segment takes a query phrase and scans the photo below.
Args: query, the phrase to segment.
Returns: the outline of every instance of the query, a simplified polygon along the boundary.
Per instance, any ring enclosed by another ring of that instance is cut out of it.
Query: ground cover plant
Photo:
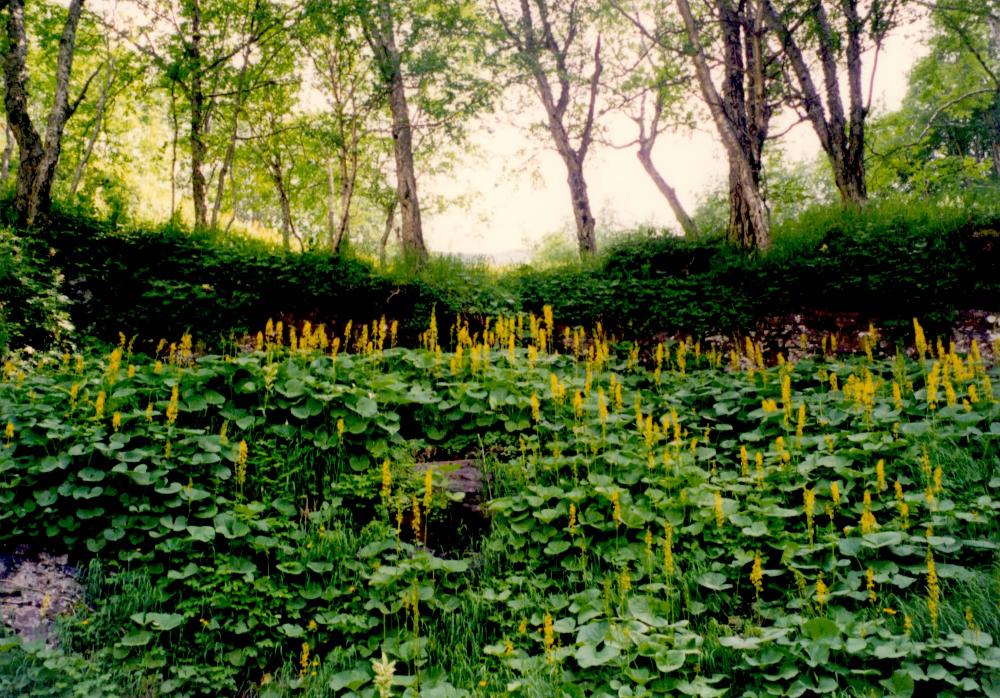
[[[57,647],[0,638],[0,695],[450,695],[599,696],[1000,695],[1000,531],[1000,408],[995,395],[1000,347],[928,341],[915,321],[910,346],[888,358],[875,355],[875,328],[865,335],[859,355],[841,354],[836,337],[823,338],[823,353],[791,362],[750,343],[729,355],[693,340],[657,345],[648,354],[601,331],[562,327],[547,313],[493,319],[478,333],[461,322],[445,330],[432,319],[419,348],[398,348],[396,324],[381,320],[340,329],[270,323],[257,337],[216,354],[196,354],[190,335],[141,355],[128,338],[101,350],[16,356],[5,362],[0,389],[0,542],[44,541],[72,553],[88,590],[77,610],[58,619]],[[484,527],[456,523],[447,459],[473,454],[484,469]]]

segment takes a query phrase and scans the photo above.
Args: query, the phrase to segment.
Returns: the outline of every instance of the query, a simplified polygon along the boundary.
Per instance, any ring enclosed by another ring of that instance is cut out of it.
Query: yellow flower
[[[664,570],[667,577],[673,576],[675,567],[672,549],[673,531],[671,524],[665,524],[665,536],[663,540],[664,558]]]
[[[763,574],[761,556],[759,552],[756,551],[750,575],[750,580],[755,589],[755,593],[758,598],[763,589]]]
[[[879,459],[876,465],[877,486],[880,491],[884,491],[887,487],[885,476],[885,463],[884,459]]]
[[[116,432],[120,429],[121,425],[121,419],[122,419],[120,411],[114,411],[112,418],[112,426],[114,431]]]
[[[868,596],[870,603],[875,604],[877,597],[875,590],[874,577],[874,571],[871,567],[866,570],[866,589],[868,592]]]
[[[12,421],[8,421],[6,425],[4,433],[6,438],[8,442],[14,437],[15,431],[15,426]]]
[[[104,411],[106,398],[106,394],[103,390],[99,392],[97,397],[95,401],[95,418],[98,419],[102,418]]]
[[[308,642],[304,642],[301,647],[300,664],[301,670],[299,675],[304,675],[309,667],[310,646]]]
[[[574,535],[576,531],[576,523],[577,513],[576,509],[575,504],[571,503],[569,507],[569,520],[568,529],[571,535]]]
[[[311,619],[308,624],[308,629],[311,630],[315,630],[318,626],[317,627],[317,622],[315,619]]]
[[[421,517],[420,503],[416,496],[412,496],[411,501],[411,513],[412,515],[411,528],[416,539],[421,539],[422,524]]]
[[[620,500],[620,494],[618,490],[614,490],[611,495],[611,498],[613,510],[613,520],[617,526],[622,524],[622,508]]]
[[[171,392],[171,396],[166,409],[166,417],[168,425],[175,424],[179,411],[178,402],[179,404],[179,385],[173,385]]]
[[[831,494],[831,498],[835,506],[840,504],[840,495],[839,486],[837,482],[832,482],[830,486]]]
[[[338,435],[338,441],[343,444],[343,438],[345,427],[343,418],[338,418],[336,426]]]
[[[546,612],[543,622],[543,640],[548,662],[551,663],[553,660],[553,653],[555,645],[554,634],[553,619],[550,612]]]
[[[814,489],[804,488],[803,491],[804,511],[807,521],[807,527],[810,544],[813,540],[814,534],[814,518],[816,494]]]
[[[824,581],[822,573],[817,578],[815,587],[816,591],[816,601],[818,605],[823,606],[827,603],[829,595],[829,590]]]
[[[927,576],[927,606],[933,629],[937,632],[940,603],[940,589],[936,570],[936,566],[932,552],[929,547],[926,558]]]
[[[714,491],[714,504],[713,509],[717,527],[720,528],[724,525],[725,517],[723,507],[723,500],[720,491]]]
[[[245,484],[248,459],[248,446],[245,440],[241,440],[237,448],[236,469],[236,481],[238,486],[241,487]]]
[[[915,346],[920,360],[923,360],[927,352],[927,343],[923,329],[916,318],[913,318],[913,322],[915,337]]]
[[[865,534],[873,532],[878,526],[877,522],[871,510],[871,494],[866,490],[863,496],[863,510],[860,522],[861,532]]]
[[[389,459],[385,459],[381,468],[381,496],[383,500],[387,501],[391,495],[392,481],[392,477]]]
[[[432,499],[433,491],[433,467],[428,467],[425,472],[424,477],[424,491],[423,506],[425,511],[429,510]]]
[[[532,417],[533,421],[537,423],[540,421],[540,403],[537,394],[533,393],[531,394],[530,401]]]

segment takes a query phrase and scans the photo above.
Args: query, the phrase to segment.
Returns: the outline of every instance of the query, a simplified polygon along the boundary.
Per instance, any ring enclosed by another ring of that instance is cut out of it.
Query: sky
[[[529,249],[546,235],[560,230],[570,240],[574,234],[565,167],[549,143],[527,133],[530,123],[540,121],[544,113],[538,101],[522,100],[527,111],[498,115],[473,134],[470,152],[455,166],[453,176],[440,176],[423,181],[428,196],[461,197],[467,205],[425,217],[425,239],[430,249],[439,253],[500,255]],[[647,225],[678,228],[668,206],[636,159],[634,149],[618,150],[595,145],[585,164],[592,205],[599,227],[618,229]],[[728,171],[725,155],[710,121],[701,130],[664,133],[657,142],[654,160],[690,214],[696,206],[700,196],[725,180]],[[906,91],[907,75],[914,62],[926,53],[922,24],[905,28],[890,37],[880,54],[875,77],[872,113],[897,110]],[[821,151],[811,126],[804,122],[793,128],[782,144],[789,162],[813,160]],[[624,119],[607,127],[611,142],[625,143],[635,139],[632,123]],[[871,54],[864,54],[866,92],[871,71]],[[779,131],[791,123],[787,115],[774,121],[774,131]]]

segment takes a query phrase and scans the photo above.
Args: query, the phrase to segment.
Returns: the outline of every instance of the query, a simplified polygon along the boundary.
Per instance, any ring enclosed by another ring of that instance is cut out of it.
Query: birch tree
[[[41,132],[33,117],[29,84],[28,57],[29,39],[24,0],[1,0],[0,10],[4,15],[4,101],[8,127],[18,147],[19,161],[15,187],[14,207],[20,224],[30,226],[50,210],[52,187],[61,152],[66,124],[79,107],[96,72],[88,77],[75,97],[71,97],[71,81],[77,34],[83,8],[83,0],[70,0],[59,43],[55,74],[55,85],[50,108]]]

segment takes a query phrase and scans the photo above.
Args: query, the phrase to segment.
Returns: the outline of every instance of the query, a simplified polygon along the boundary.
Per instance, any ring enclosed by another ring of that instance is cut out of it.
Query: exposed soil
[[[0,551],[0,622],[26,641],[42,640],[48,644],[54,643],[54,618],[71,610],[82,598],[83,590],[77,579],[78,570],[68,564],[67,555],[56,555],[22,546],[11,553]]]

